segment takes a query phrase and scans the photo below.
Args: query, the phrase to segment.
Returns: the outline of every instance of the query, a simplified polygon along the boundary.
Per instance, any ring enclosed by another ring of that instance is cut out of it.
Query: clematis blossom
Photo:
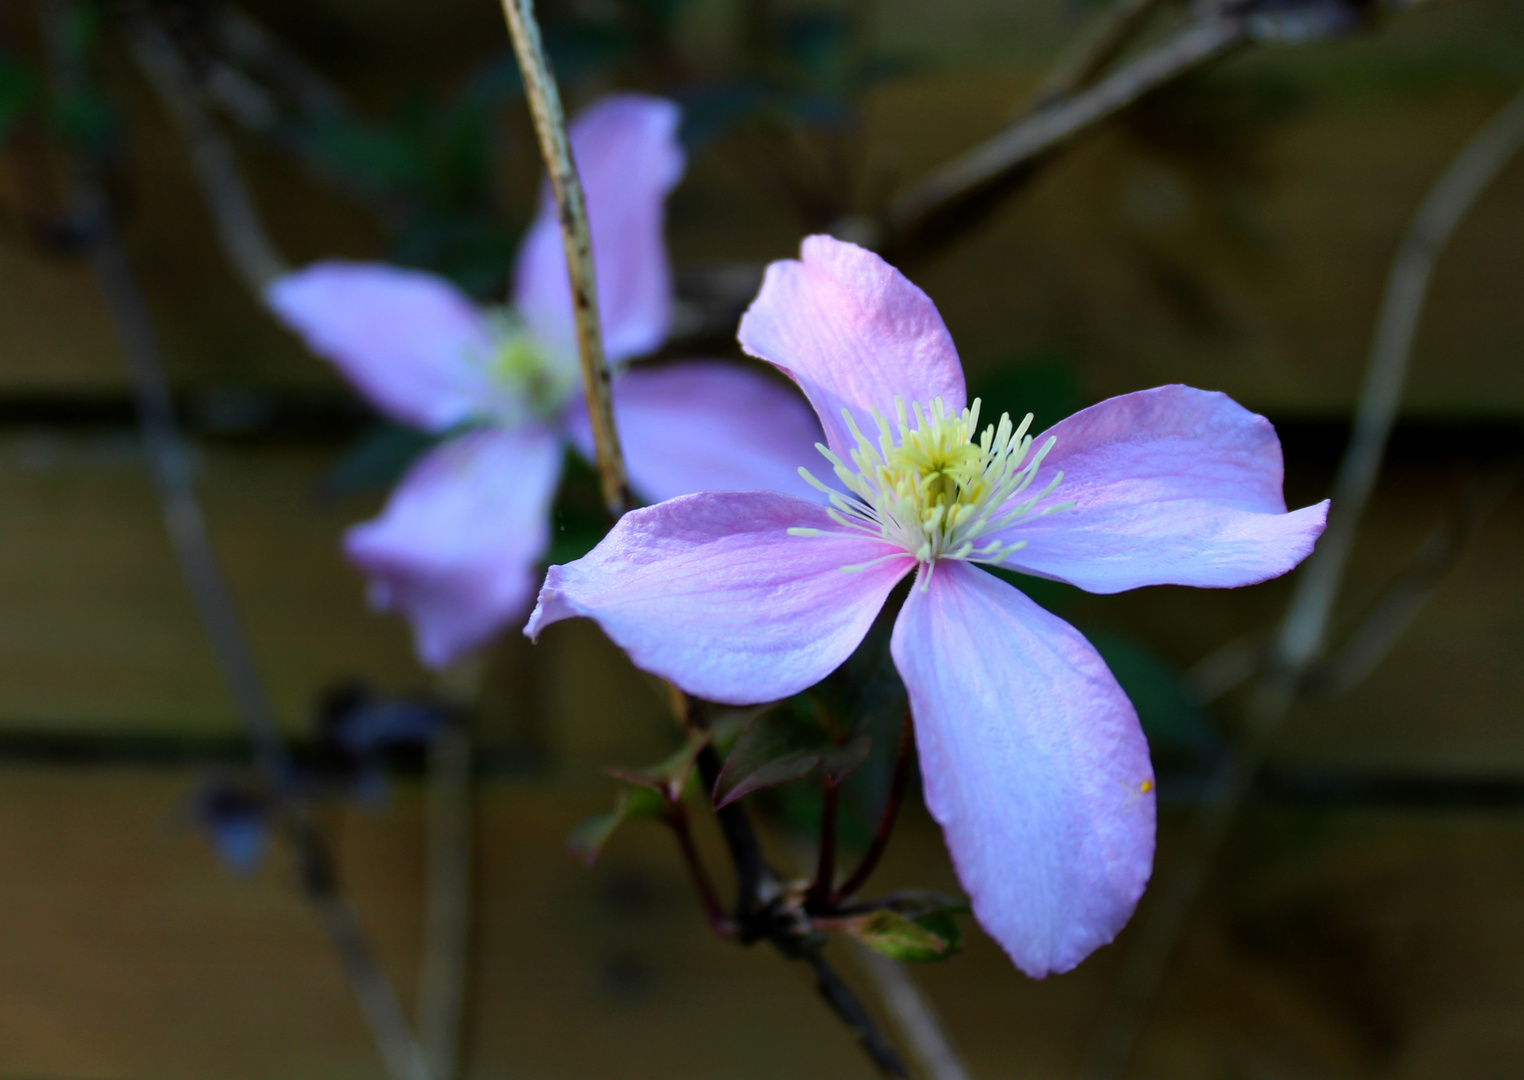
[[[1169,385],[1105,400],[1034,437],[1007,416],[980,429],[980,401],[966,406],[964,379],[954,344],[930,299],[878,256],[826,236],[806,239],[800,261],[775,262],[739,330],[744,349],[789,374],[813,403],[826,434],[827,482],[809,477],[828,503],[768,491],[692,494],[630,513],[587,557],[549,571],[526,633],[572,616],[592,617],[637,665],[700,697],[738,704],[777,700],[813,685],[850,656],[898,581],[915,575],[890,639],[892,656],[908,691],[928,808],[940,825],[977,918],[1020,968],[1035,977],[1070,969],[1125,925],[1151,873],[1155,820],[1152,767],[1135,711],[1096,651],[1078,632],[981,566],[1001,566],[1106,594],[1158,583],[1235,588],[1282,575],[1307,556],[1324,525],[1327,503],[1286,512],[1279,442],[1270,424],[1221,394]]]
[[[518,254],[511,307],[483,310],[438,275],[379,264],[326,261],[277,279],[266,292],[270,307],[317,353],[330,361],[379,411],[398,422],[448,438],[417,462],[396,487],[380,517],[348,530],[346,555],[366,573],[373,606],[407,614],[421,660],[437,668],[485,641],[528,608],[538,582],[537,565],[551,540],[548,519],[568,443],[591,459],[592,439],[581,394],[571,292],[554,204],[547,189]],[[570,140],[586,193],[606,351],[617,372],[612,398],[634,491],[654,501],[693,491],[767,489],[811,495],[796,470],[812,456],[819,429],[805,402],[785,387],[739,365],[698,360],[627,372],[616,365],[657,349],[667,337],[672,311],[671,275],[663,239],[664,200],[684,171],[677,105],[659,98],[624,93],[599,100],[570,125]],[[731,448],[724,456],[707,452],[718,438]]]

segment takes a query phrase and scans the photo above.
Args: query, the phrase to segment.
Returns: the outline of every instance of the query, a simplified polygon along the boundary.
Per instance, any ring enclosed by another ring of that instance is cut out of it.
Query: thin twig
[[[937,170],[894,200],[885,216],[886,235],[883,246],[892,262],[928,243],[934,231],[941,241],[983,217],[983,211],[1035,162],[1171,81],[1225,55],[1251,39],[1245,19],[1214,14],[1193,23],[1087,91],[1046,106]]]
[[[1216,649],[1186,671],[1182,677],[1185,685],[1200,705],[1210,704],[1248,682],[1263,670],[1270,650],[1267,632],[1262,629],[1232,640]]]
[[[694,841],[686,808],[679,803],[672,807],[665,819],[677,839],[684,862],[688,868],[707,921],[717,934],[728,939],[736,937],[736,927],[732,920],[726,915],[711,878]]]
[[[213,15],[217,43],[236,58],[245,61],[277,82],[308,116],[343,117],[349,110],[349,103],[344,92],[300,57],[288,49],[264,26],[239,7],[230,3],[219,3]]]
[[[98,154],[76,147],[70,157],[70,212],[73,234],[87,255],[119,335],[134,387],[139,424],[166,527],[204,628],[221,665],[279,823],[292,843],[304,892],[330,937],[392,1080],[429,1080],[425,1064],[393,989],[382,972],[350,906],[337,888],[333,862],[304,802],[292,792],[293,769],[255,659],[210,540],[195,489],[189,454],[179,428],[155,330],[110,214]],[[90,84],[87,62],[63,27],[71,12],[66,0],[40,0],[39,5],[49,50],[55,91],[61,99],[86,92]]]
[[[837,972],[826,962],[818,950],[809,950],[802,956],[815,975],[818,991],[832,1008],[853,1031],[864,1051],[881,1073],[895,1077],[904,1077],[908,1075],[902,1061],[878,1030],[877,1026]]]
[[[430,748],[429,833],[426,909],[417,1015],[423,1051],[432,1080],[450,1080],[456,1073],[469,962],[472,865],[471,800],[472,757],[469,733],[463,724],[448,727]],[[262,301],[265,286],[286,269],[257,215],[229,145],[209,107],[202,86],[169,34],[143,11],[127,22],[133,54],[189,143],[198,181],[211,211],[225,253],[256,300]],[[336,899],[318,899],[325,925],[343,942],[355,936],[359,926],[339,912]],[[390,1009],[378,994],[367,990],[368,1009],[381,1015]],[[248,42],[250,25],[235,18],[233,24]],[[360,955],[354,944],[341,944],[341,952],[352,957]],[[475,690],[465,688],[458,703],[466,707]],[[319,94],[327,108],[339,108],[338,99]],[[479,662],[474,658],[454,673],[470,668],[479,675]],[[309,78],[304,83],[308,97],[319,93]]]
[[[859,967],[874,983],[883,1002],[926,1080],[971,1080],[971,1075],[951,1041],[937,1012],[905,966],[850,937],[853,948],[853,955]]]
[[[256,296],[262,296],[265,286],[288,269],[263,227],[235,161],[234,153],[205,99],[197,79],[166,32],[144,12],[128,16],[125,26],[132,52],[141,70],[159,95],[190,148],[193,167],[223,247],[240,278]]]
[[[1083,92],[1057,93],[1064,85],[1077,90],[1112,60],[1153,12],[1149,0],[1121,0],[1112,24],[1103,24],[1093,45],[1083,44],[1050,75],[1055,93],[1039,90],[1040,106],[916,184],[893,201],[872,236],[880,253],[897,265],[930,252],[970,231],[1060,148],[1182,76],[1201,69],[1252,42],[1308,43],[1351,32],[1371,18],[1378,8],[1399,10],[1415,6],[1420,0],[1377,0],[1367,5],[1353,5],[1325,23],[1292,19],[1300,29],[1289,33],[1270,12],[1253,3],[1205,4],[1184,28]]]
[[[835,889],[830,898],[830,906],[837,905],[857,892],[870,878],[885,851],[909,782],[911,756],[914,744],[912,716],[908,707],[903,721],[891,787],[868,849],[853,873]]]
[[[1170,0],[1117,0],[1085,29],[1069,49],[1064,52],[1048,71],[1024,112],[1031,113],[1061,98],[1067,97],[1091,84],[1098,75],[1117,58],[1149,21]]]
[[[546,165],[562,231],[572,295],[586,402],[593,435],[601,490],[610,515],[616,518],[634,505],[611,407],[611,373],[605,357],[599,323],[598,294],[584,194],[570,148],[558,88],[551,72],[533,10],[532,0],[502,0],[502,6],[522,75],[540,149]]]
[[[463,714],[459,723],[450,724],[434,740],[429,750],[428,827],[425,924],[417,1012],[419,1033],[432,1080],[452,1080],[459,1071],[462,1025],[470,966],[473,871],[473,759],[470,733]]]
[[[178,429],[153,330],[126,257],[104,212],[99,192],[84,191],[76,212],[77,229],[87,238],[90,261],[120,334],[132,372],[142,431],[167,528],[201,618],[227,679],[266,786],[277,800],[281,823],[309,866],[319,859],[324,871],[302,873],[304,889],[339,952],[351,985],[393,1080],[428,1080],[428,1072],[396,996],[374,958],[351,908],[333,885],[329,857],[305,806],[290,794],[292,767],[257,672],[257,667],[211,545],[194,489],[188,457]]]
[[[1375,669],[1393,647],[1495,511],[1517,484],[1520,476],[1517,464],[1512,464],[1499,473],[1472,481],[1455,509],[1438,523],[1404,571],[1390,584],[1357,627],[1329,659],[1312,667],[1306,674],[1300,691],[1303,697],[1338,697],[1353,688]]]
[[[389,1075],[395,1080],[432,1080],[426,1060],[407,1022],[397,995],[380,967],[357,916],[338,887],[329,850],[303,808],[287,800],[287,833],[297,853],[304,895],[312,905],[339,957]]]
[[[1503,108],[1462,151],[1426,198],[1408,230],[1389,277],[1349,445],[1336,478],[1327,529],[1298,581],[1290,610],[1277,642],[1278,653],[1289,664],[1307,664],[1321,647],[1329,615],[1351,551],[1359,519],[1377,479],[1387,443],[1398,412],[1414,340],[1436,259],[1466,213],[1524,142],[1524,97],[1523,93]]]
[[[824,779],[822,808],[816,872],[805,898],[806,909],[812,911],[820,910],[827,906],[832,895],[835,876],[838,805],[839,797],[838,785],[828,774]]]
[[[1336,481],[1328,528],[1301,573],[1270,658],[1247,707],[1244,744],[1221,764],[1208,785],[1197,820],[1196,843],[1171,874],[1154,888],[1079,1076],[1088,1080],[1114,1080],[1123,1074],[1188,917],[1286,714],[1297,699],[1308,670],[1323,645],[1329,616],[1341,585],[1357,525],[1372,492],[1399,407],[1413,343],[1435,261],[1467,210],[1524,144],[1524,92],[1520,92],[1472,139],[1430,192],[1412,222],[1391,270],[1357,410],[1355,426]]]
[[[738,888],[733,920],[734,940],[744,945],[766,939],[787,958],[804,960],[813,971],[823,998],[842,1022],[852,1030],[875,1066],[889,1075],[905,1077],[903,1066],[861,1003],[820,954],[820,946],[802,912],[788,910],[778,902],[783,894],[778,874],[767,862],[754,826],[744,805],[738,800],[716,811],[716,816],[735,869]],[[704,791],[713,791],[721,766],[720,758],[710,743],[694,759]],[[699,732],[707,727],[703,703],[676,691],[684,729]]]

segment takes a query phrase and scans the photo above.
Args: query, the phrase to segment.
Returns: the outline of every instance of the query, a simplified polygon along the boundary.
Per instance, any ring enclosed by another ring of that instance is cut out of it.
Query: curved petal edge
[[[1155,826],[1154,783],[1147,745],[1134,710],[1101,658],[1078,632],[993,575],[963,563],[943,563],[912,589],[895,627],[890,649],[910,695],[927,807],[942,827],[957,871],[980,923],[1024,972],[1036,978],[1071,969],[1095,949],[1110,942],[1128,920],[1151,874]]]
[[[820,506],[787,495],[764,492],[693,494],[627,513],[592,553],[573,563],[551,567],[525,632],[533,639],[549,624],[578,615],[592,618],[638,667],[668,679],[691,694],[728,704],[754,704],[784,697],[813,685],[843,662],[861,641],[892,587],[914,566],[910,557],[879,541],[856,535],[790,536],[791,527],[840,532]]]
[[[1095,593],[1111,593],[1147,585],[1170,584],[1203,587],[1240,587],[1286,574],[1309,554],[1326,521],[1327,501],[1287,513],[1282,492],[1281,446],[1271,424],[1223,394],[1174,385],[1118,396],[1075,414],[1036,438],[1036,447],[1055,440],[1029,491],[1038,492],[1063,473],[1054,491],[1036,505],[1035,512],[999,534],[1004,541],[1025,543],[1005,561],[1013,569],[1065,581]],[[1061,503],[1074,505],[1043,516],[1043,511]]]
[[[952,413],[964,408],[966,395],[963,373],[954,344],[933,302],[926,294],[876,254],[828,236],[810,236],[803,241],[800,260],[775,261],[768,268],[760,292],[741,320],[738,339],[746,352],[779,368],[799,385],[816,409],[831,449],[844,458],[855,442],[843,420],[842,409],[849,411],[864,434],[874,432],[873,410],[893,418],[897,396],[908,405],[940,398]]]
[[[529,606],[538,580],[535,565],[549,544],[548,510],[560,475],[562,446],[557,435],[545,427],[509,431],[487,430],[464,435],[433,450],[407,474],[378,518],[351,528],[345,536],[345,553],[368,577],[373,606],[405,615],[413,628],[417,653],[424,665],[438,669],[493,637]]]

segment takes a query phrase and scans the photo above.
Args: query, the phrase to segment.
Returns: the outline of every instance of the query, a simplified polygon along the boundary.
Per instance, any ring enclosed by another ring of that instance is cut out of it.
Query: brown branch
[[[288,269],[266,232],[237,166],[233,151],[207,103],[198,80],[162,27],[141,12],[127,17],[125,28],[133,56],[183,135],[189,147],[195,173],[223,247],[240,279],[257,296],[262,296],[265,286]]]
[[[1444,578],[1453,569],[1487,521],[1520,480],[1517,464],[1507,467],[1502,473],[1473,481],[1454,510],[1439,522],[1404,571],[1392,582],[1334,656],[1308,670],[1300,690],[1302,697],[1336,697],[1348,692],[1376,668],[1394,646]]]
[[[502,6],[522,75],[540,149],[546,165],[562,231],[572,295],[586,402],[595,446],[596,461],[604,503],[614,519],[635,505],[628,481],[611,407],[611,373],[605,357],[600,329],[596,279],[584,193],[571,154],[559,92],[549,66],[531,0],[502,0]]]
[[[75,146],[69,156],[69,227],[93,270],[121,342],[136,400],[139,426],[166,529],[204,629],[230,689],[235,710],[247,734],[263,785],[274,809],[274,822],[289,838],[303,891],[335,948],[385,1066],[393,1080],[430,1080],[427,1066],[394,991],[380,967],[353,910],[338,887],[332,857],[304,798],[292,786],[295,772],[245,630],[210,539],[191,470],[189,452],[176,419],[157,334],[111,215],[98,152]],[[92,82],[87,59],[64,28],[71,14],[69,0],[39,0],[54,92],[61,98],[88,91]]]
[[[1118,57],[1150,20],[1170,0],[1118,0],[1088,26],[1071,47],[1053,64],[1035,92],[1025,112],[1030,113],[1078,91],[1091,84],[1098,75]]]
[[[858,999],[820,955],[820,946],[804,913],[782,903],[783,893],[778,874],[767,861],[754,826],[744,804],[738,800],[716,811],[716,817],[737,875],[737,897],[731,922],[734,940],[743,945],[767,939],[786,958],[804,960],[814,972],[822,997],[837,1015],[854,1033],[876,1067],[890,1076],[904,1077],[904,1068]],[[673,689],[673,705],[686,732],[704,732],[708,727],[704,703]],[[712,792],[723,764],[711,743],[705,746],[695,760],[703,789]]]
[[[855,1034],[863,1050],[882,1074],[895,1077],[904,1077],[908,1075],[900,1058],[879,1032],[877,1026],[847,985],[817,950],[809,950],[802,956],[815,975],[818,990],[830,1006]]]
[[[1047,105],[934,172],[894,200],[886,212],[881,250],[895,264],[964,232],[980,220],[1044,158],[1161,87],[1224,56],[1251,39],[1245,19],[1214,14],[1193,23],[1088,91]]]

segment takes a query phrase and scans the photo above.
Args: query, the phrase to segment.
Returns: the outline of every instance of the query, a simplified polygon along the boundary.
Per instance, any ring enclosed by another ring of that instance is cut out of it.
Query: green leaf
[[[604,770],[609,775],[633,785],[656,792],[669,804],[677,802],[681,798],[691,776],[694,763],[698,755],[711,740],[712,733],[691,740],[681,749],[657,765],[644,768],[611,767]]]
[[[749,793],[801,779],[820,767],[826,754],[836,750],[822,724],[793,708],[779,708],[755,717],[737,739],[726,760],[713,793],[716,808],[722,808]]]
[[[584,820],[574,828],[568,839],[568,850],[590,867],[595,863],[603,848],[616,830],[627,821],[645,818],[659,818],[667,812],[667,802],[658,792],[646,787],[631,786],[621,788],[613,811],[595,815]]]
[[[961,938],[956,924],[950,914],[937,912],[912,919],[893,910],[881,910],[843,921],[840,929],[877,951],[896,960],[912,962],[928,962],[945,960],[961,949]]]
[[[821,755],[821,761],[825,774],[833,786],[838,785],[859,768],[868,760],[872,747],[872,740],[867,734],[860,735],[843,745],[832,747]]]

